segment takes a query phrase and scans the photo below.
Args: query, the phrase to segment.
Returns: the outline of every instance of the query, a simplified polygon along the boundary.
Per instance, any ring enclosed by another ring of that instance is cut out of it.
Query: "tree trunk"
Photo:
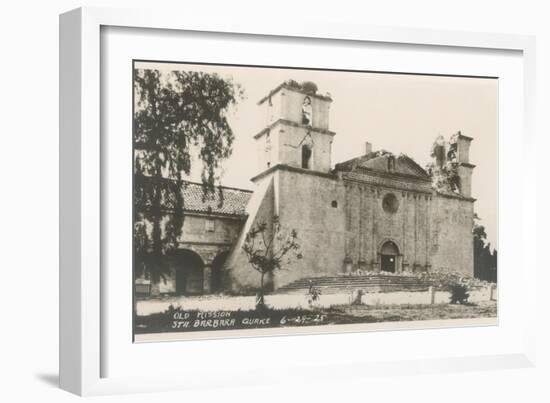
[[[256,300],[256,309],[262,309],[265,307],[264,298],[264,277],[265,273],[262,272],[261,275],[259,292],[257,293]]]
[[[263,296],[264,282],[264,274],[262,271],[261,276],[261,280],[260,291],[262,294]]]

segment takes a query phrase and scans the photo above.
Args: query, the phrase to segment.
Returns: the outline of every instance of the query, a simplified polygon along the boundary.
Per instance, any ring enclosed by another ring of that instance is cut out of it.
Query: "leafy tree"
[[[474,239],[484,243],[485,239],[486,240],[487,236],[484,225],[478,224],[481,219],[477,214],[478,213],[474,213],[474,224],[472,232],[474,236]]]
[[[242,248],[246,255],[253,269],[260,273],[260,287],[257,302],[257,307],[260,308],[264,307],[264,300],[265,288],[264,279],[266,275],[271,274],[277,269],[281,270],[286,265],[291,264],[293,259],[302,259],[298,238],[297,231],[293,229],[290,233],[286,233],[282,230],[279,218],[275,216],[271,225],[265,222],[260,223],[253,226],[246,236],[244,244]]]
[[[157,283],[168,271],[166,255],[177,247],[178,239],[181,235],[184,217],[183,212],[184,205],[182,176],[190,174],[193,156],[197,155],[202,164],[201,176],[205,194],[215,191],[215,186],[219,181],[220,163],[231,155],[234,135],[226,116],[230,107],[236,104],[243,95],[241,88],[230,80],[222,78],[215,74],[189,71],[174,71],[167,73],[150,69],[135,69],[134,74],[134,93],[135,97],[133,129],[134,169],[134,268],[137,276],[147,273]]]
[[[474,253],[474,276],[480,279],[488,281],[496,282],[497,278],[496,274],[497,262],[497,251],[491,252],[491,244],[485,242],[487,238],[487,234],[483,225],[479,224],[480,219],[478,215],[474,213],[474,224],[472,232],[473,233]]]

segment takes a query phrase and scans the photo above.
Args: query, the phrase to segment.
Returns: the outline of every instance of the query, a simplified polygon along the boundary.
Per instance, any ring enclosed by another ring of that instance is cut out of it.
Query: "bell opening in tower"
[[[311,169],[311,163],[312,151],[309,145],[303,145],[302,148],[302,168],[307,169]]]

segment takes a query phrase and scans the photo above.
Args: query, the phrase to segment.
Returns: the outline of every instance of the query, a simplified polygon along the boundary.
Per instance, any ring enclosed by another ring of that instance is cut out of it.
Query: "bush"
[[[459,272],[438,270],[440,271],[433,271],[420,274],[418,278],[428,284],[434,286],[436,290],[447,291],[451,293],[450,300],[450,304],[468,304],[469,290],[488,286],[490,284],[473,277],[467,276]]]
[[[310,286],[307,294],[308,298],[308,305],[311,307],[315,303],[319,301],[320,299],[321,294],[321,290],[317,288],[310,284]]]
[[[450,303],[453,304],[459,304],[463,305],[468,302],[469,295],[467,286],[463,284],[454,284],[449,286],[451,295],[450,298]]]

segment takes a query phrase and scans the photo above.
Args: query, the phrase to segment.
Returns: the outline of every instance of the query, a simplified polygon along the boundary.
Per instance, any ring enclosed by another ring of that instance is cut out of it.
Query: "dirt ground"
[[[496,301],[486,301],[473,304],[460,305],[448,304],[420,305],[398,305],[376,306],[361,305],[359,306],[337,306],[330,309],[332,311],[330,316],[332,323],[363,323],[397,321],[410,321],[431,320],[454,319],[489,318],[497,316],[497,305]]]
[[[137,315],[143,316],[166,311],[170,305],[185,310],[217,311],[222,310],[232,311],[243,310],[253,310],[255,306],[255,296],[205,295],[203,296],[171,296],[137,301]],[[369,306],[400,306],[429,304],[431,298],[426,291],[404,291],[400,292],[378,293],[368,293],[363,296],[363,303]],[[311,309],[308,302],[309,296],[296,294],[270,294],[265,297],[266,304],[274,309]],[[330,308],[331,306],[348,305],[353,301],[354,296],[352,290],[348,293],[321,295],[319,301],[315,303],[315,308]],[[487,289],[470,291],[469,301],[477,304],[482,302],[489,301],[491,292]],[[443,304],[449,302],[450,293],[438,291],[435,295],[435,304]],[[495,292],[494,298],[498,298]]]

